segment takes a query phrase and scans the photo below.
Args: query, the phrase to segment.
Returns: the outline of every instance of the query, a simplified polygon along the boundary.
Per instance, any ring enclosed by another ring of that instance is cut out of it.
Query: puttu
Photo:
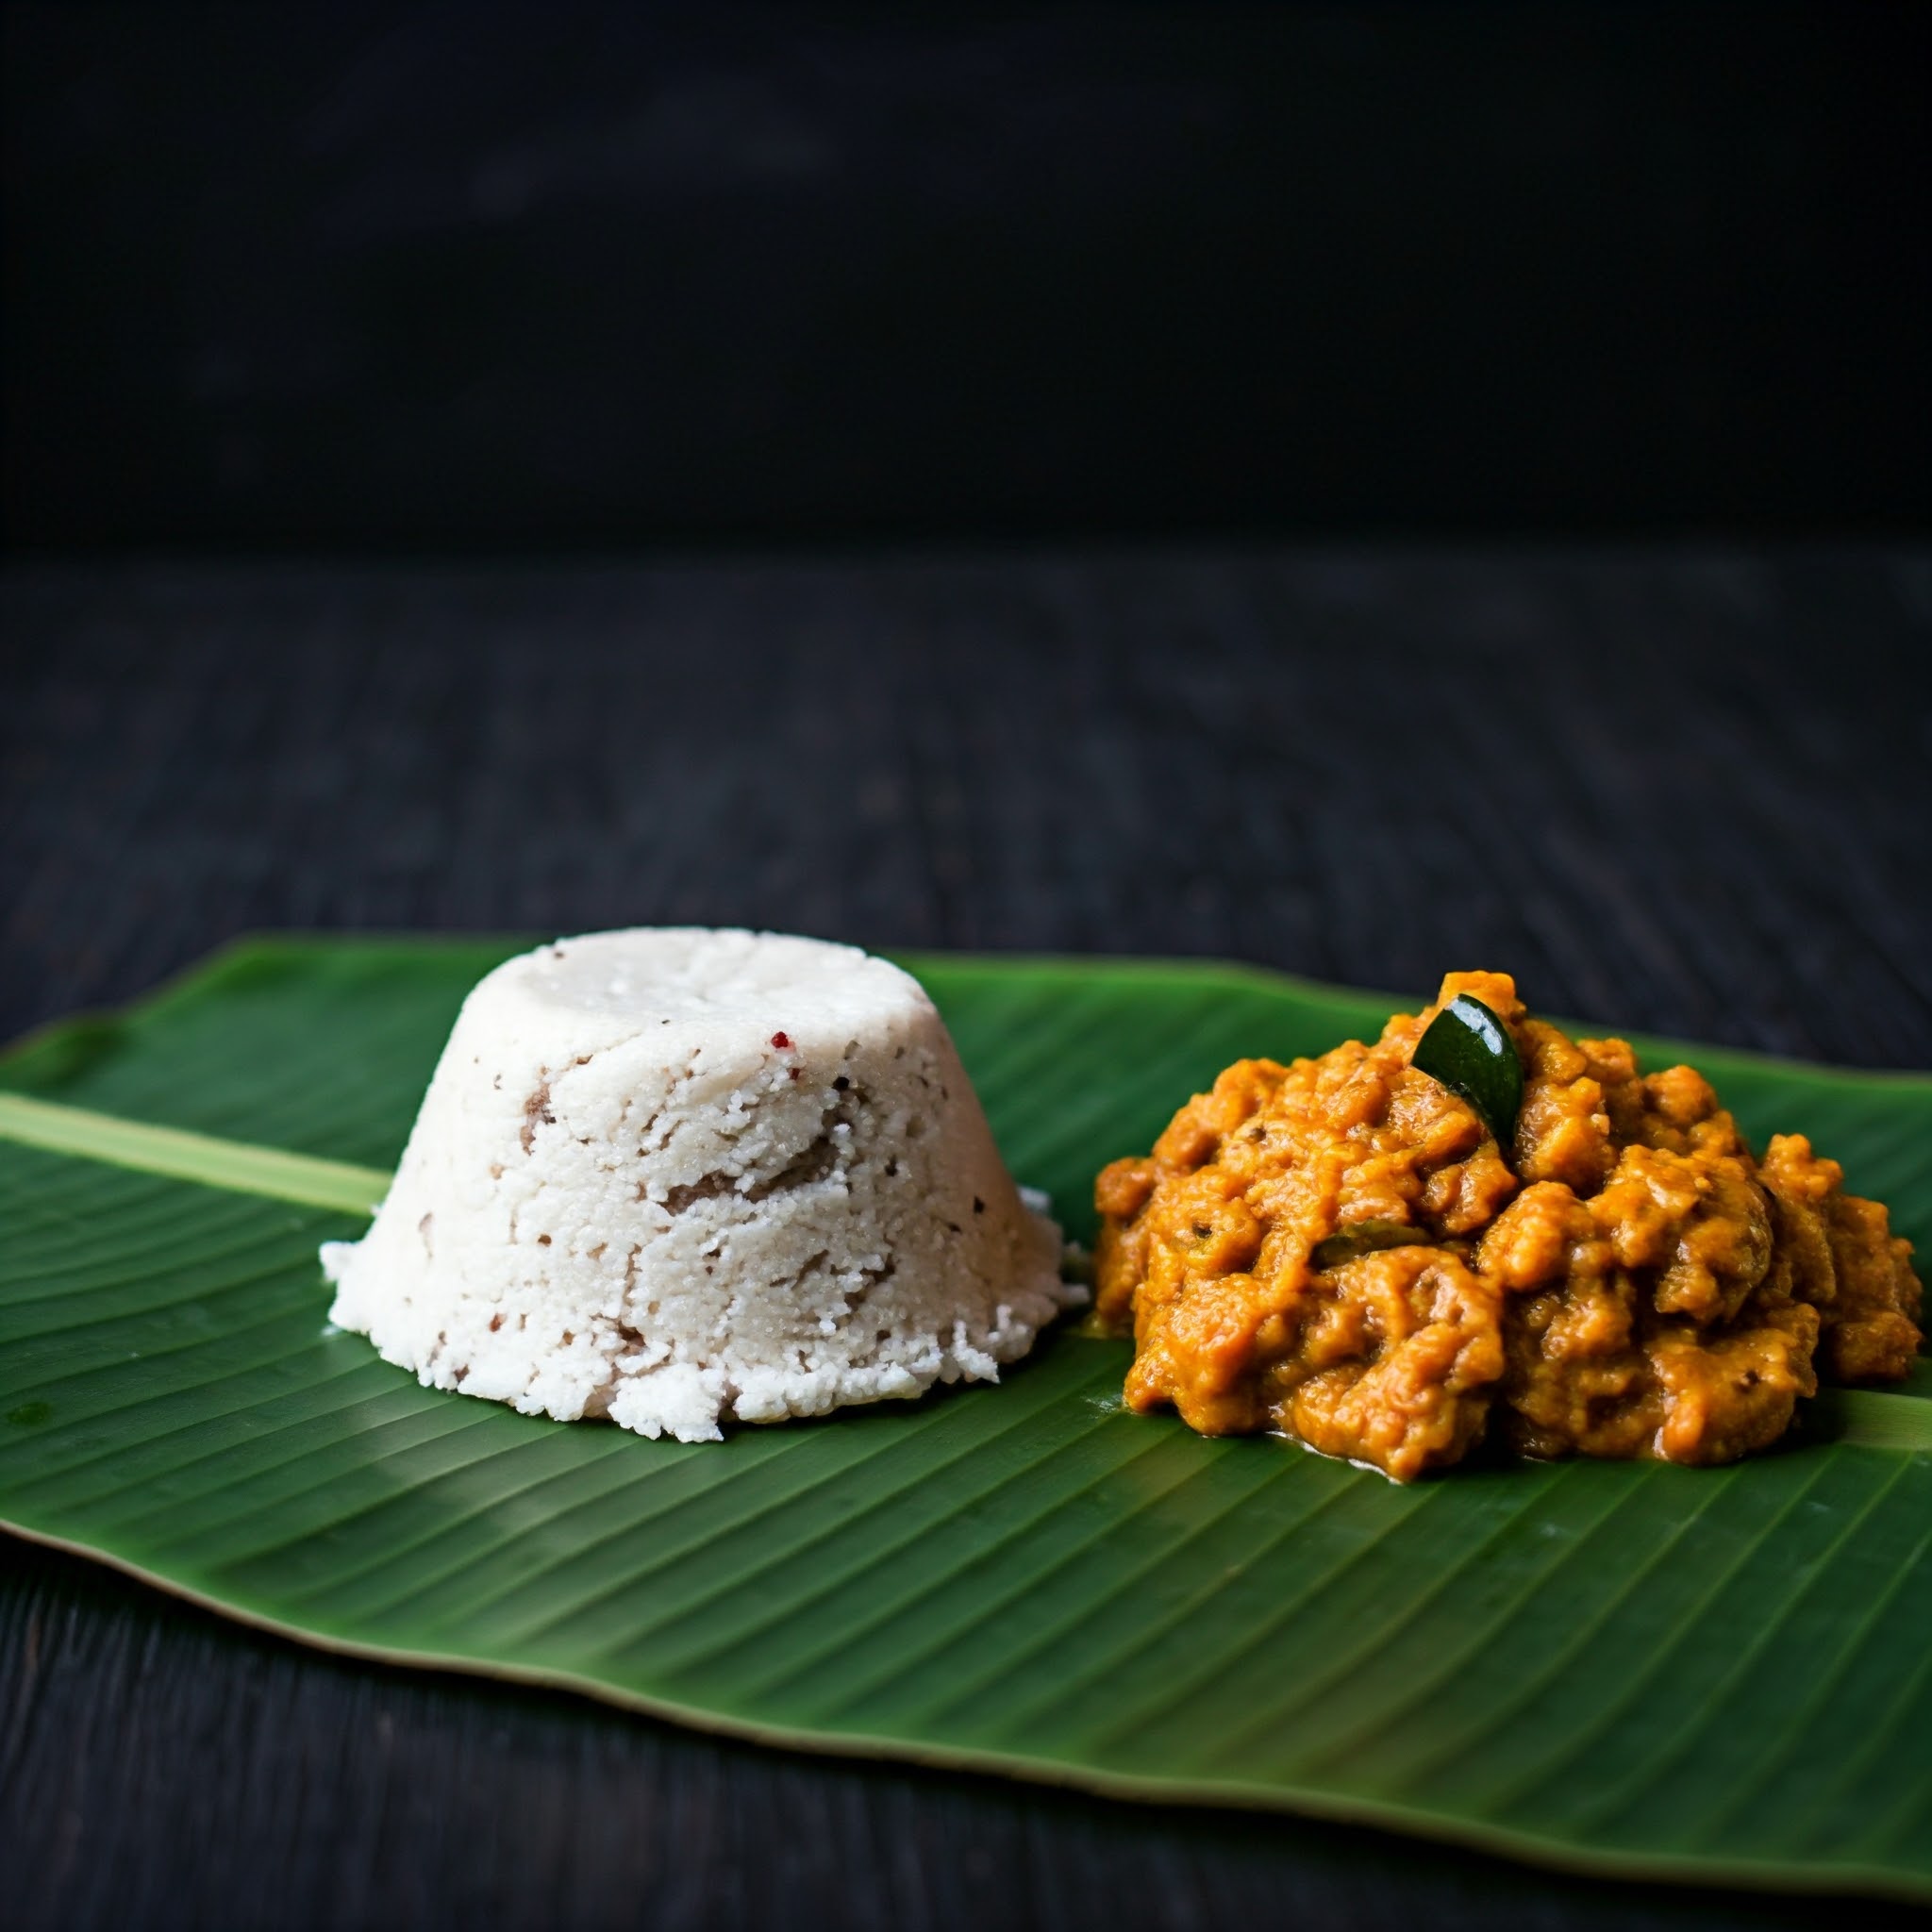
[[[891,963],[846,945],[752,931],[665,927],[591,934],[542,946],[495,968],[467,996],[433,1076],[391,1187],[363,1241],[324,1246],[323,1267],[337,1290],[330,1318],[430,1385],[564,1420],[602,1416],[645,1436],[716,1441],[725,1422],[769,1423],[997,1376],[1081,1291],[1061,1280],[1059,1230],[1010,1178],[941,1016],[916,980]]]

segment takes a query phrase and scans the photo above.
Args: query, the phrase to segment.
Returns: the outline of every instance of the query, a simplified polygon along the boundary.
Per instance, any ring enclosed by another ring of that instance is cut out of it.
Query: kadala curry
[[[1379,1039],[1297,1061],[1241,1060],[1178,1110],[1147,1157],[1117,1160],[1098,1176],[1097,1315],[1137,1341],[1125,1398],[1139,1411],[1170,1405],[1204,1434],[1281,1430],[1317,1450],[1372,1464],[1401,1480],[1457,1460],[1488,1434],[1529,1455],[1657,1458],[1684,1464],[1722,1464],[1776,1441],[1820,1380],[1885,1381],[1905,1375],[1919,1347],[1920,1282],[1882,1205],[1844,1192],[1840,1169],[1798,1134],[1774,1136],[1757,1158],[1706,1079],[1687,1065],[1642,1075],[1624,1040],[1577,1040],[1528,1014],[1506,974],[1455,973],[1424,1012],[1392,1017]]]

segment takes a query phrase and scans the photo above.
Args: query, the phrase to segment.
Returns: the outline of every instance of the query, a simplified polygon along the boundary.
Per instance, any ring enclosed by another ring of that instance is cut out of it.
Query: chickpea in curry
[[[1097,1315],[1138,1344],[1124,1396],[1136,1411],[1170,1406],[1202,1434],[1281,1431],[1322,1452],[1371,1464],[1401,1481],[1457,1461],[1488,1434],[1523,1453],[1722,1464],[1776,1442],[1820,1380],[1884,1381],[1905,1376],[1920,1346],[1920,1283],[1881,1204],[1844,1192],[1841,1170],[1797,1134],[1774,1136],[1757,1158],[1703,1075],[1682,1064],[1642,1075],[1625,1041],[1576,1039],[1527,1014],[1507,974],[1457,972],[1424,1013],[1392,1017],[1374,1044],[1348,1041],[1313,1059],[1237,1061],[1178,1111],[1146,1158],[1117,1160],[1098,1175]],[[1506,1024],[1523,1067],[1523,1100],[1505,1147],[1471,1103],[1409,1062],[1430,1020],[1459,993],[1482,1002]]]

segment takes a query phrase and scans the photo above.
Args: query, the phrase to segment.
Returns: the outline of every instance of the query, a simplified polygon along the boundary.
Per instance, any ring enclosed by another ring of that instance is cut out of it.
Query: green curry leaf
[[[1426,1231],[1402,1222],[1386,1219],[1373,1218],[1344,1224],[1332,1235],[1316,1243],[1309,1259],[1318,1271],[1330,1270],[1373,1252],[1431,1241],[1433,1238]]]
[[[1409,1064],[1458,1094],[1474,1108],[1505,1154],[1510,1146],[1523,1092],[1522,1065],[1512,1037],[1500,1017],[1484,1003],[1466,994],[1456,997],[1437,1014],[1415,1047]]]

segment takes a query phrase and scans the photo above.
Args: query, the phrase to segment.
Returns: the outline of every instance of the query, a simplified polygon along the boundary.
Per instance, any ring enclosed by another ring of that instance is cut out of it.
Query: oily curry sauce
[[[1705,1078],[1685,1065],[1644,1075],[1623,1040],[1576,1040],[1526,1013],[1507,974],[1459,972],[1423,1014],[1394,1016],[1374,1045],[1350,1041],[1311,1060],[1239,1060],[1178,1111],[1147,1158],[1117,1160],[1098,1175],[1097,1314],[1133,1331],[1138,1348],[1124,1395],[1137,1411],[1169,1405],[1203,1434],[1283,1430],[1323,1452],[1372,1463],[1401,1480],[1458,1459],[1491,1428],[1521,1452],[1723,1463],[1775,1441],[1824,1373],[1836,1380],[1898,1379],[1919,1349],[1920,1285],[1882,1205],[1843,1193],[1841,1171],[1799,1135],[1776,1136],[1757,1160]],[[1524,1100],[1506,1151],[1467,1101],[1408,1063],[1426,1025],[1458,993],[1479,999],[1507,1024],[1524,1072]]]

